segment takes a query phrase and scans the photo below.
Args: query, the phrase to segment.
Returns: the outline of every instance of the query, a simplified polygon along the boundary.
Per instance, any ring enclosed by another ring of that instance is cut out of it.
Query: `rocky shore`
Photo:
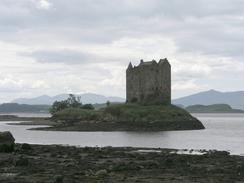
[[[227,152],[211,151],[206,151],[204,155],[193,155],[177,154],[175,150],[165,149],[124,148],[104,147],[106,148],[90,147],[80,148],[68,146],[16,144],[15,149],[12,153],[6,153],[0,152],[0,182],[8,183],[12,182],[19,183],[34,183],[59,183],[102,182],[119,183],[125,182],[129,183],[144,182],[148,183],[167,182],[201,182],[205,183],[214,182],[228,183],[233,182],[244,182],[244,157],[238,156],[230,156]]]
[[[173,131],[182,130],[199,130],[204,129],[204,127],[199,121],[195,120],[189,120],[187,121],[175,121],[155,122],[150,123],[144,122],[132,122],[134,123],[128,122],[98,122],[94,121],[84,122],[78,122],[70,124],[64,123],[60,123],[46,124],[38,123],[38,125],[52,125],[49,127],[43,127],[33,128],[30,130],[35,130],[56,131],[146,131],[150,132],[163,131],[170,131],[175,130]],[[21,123],[24,124],[34,124],[32,123]]]

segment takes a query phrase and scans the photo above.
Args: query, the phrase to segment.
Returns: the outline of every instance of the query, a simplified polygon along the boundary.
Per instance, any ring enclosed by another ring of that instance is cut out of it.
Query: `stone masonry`
[[[126,71],[126,98],[128,103],[137,103],[145,105],[162,104],[171,104],[171,67],[167,59],[160,59],[158,63],[154,60],[146,62],[142,60],[138,66],[134,66],[130,63]]]

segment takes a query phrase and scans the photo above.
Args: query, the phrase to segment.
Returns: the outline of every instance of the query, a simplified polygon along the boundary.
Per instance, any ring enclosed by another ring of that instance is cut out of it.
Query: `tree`
[[[88,104],[82,105],[81,100],[80,102],[80,97],[76,97],[75,95],[71,94],[70,93],[68,99],[61,101],[55,101],[50,109],[51,110],[49,110],[52,115],[56,113],[57,112],[61,111],[68,108],[75,108],[90,109],[88,110],[94,109],[93,105],[92,104]]]
[[[79,95],[77,98],[75,95],[71,94],[69,94],[69,99],[68,97],[67,102],[69,107],[77,108],[81,108],[82,107],[82,103],[81,103]]]
[[[68,108],[69,106],[67,100],[63,100],[65,101],[55,101],[49,111],[50,111],[51,114],[53,114],[64,109]]]

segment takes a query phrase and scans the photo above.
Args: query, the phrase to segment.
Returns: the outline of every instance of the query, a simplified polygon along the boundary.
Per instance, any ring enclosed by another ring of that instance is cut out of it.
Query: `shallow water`
[[[140,147],[165,148],[188,149],[209,149],[226,150],[231,152],[231,154],[238,154],[244,155],[244,114],[192,114],[195,116],[203,123],[206,128],[205,130],[179,131],[157,132],[68,132],[46,131],[31,131],[26,129],[32,128],[34,126],[28,126],[8,125],[5,123],[0,123],[0,131],[11,131],[16,139],[16,142],[20,143],[43,144],[63,144],[83,146],[127,146]]]

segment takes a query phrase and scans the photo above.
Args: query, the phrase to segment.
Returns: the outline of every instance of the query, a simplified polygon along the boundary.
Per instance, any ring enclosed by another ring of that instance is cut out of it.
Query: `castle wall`
[[[126,97],[128,101],[133,102],[133,100],[133,99],[137,101],[134,101],[134,102],[138,102],[138,100],[140,93],[139,94],[140,90],[140,78],[139,78],[140,76],[139,69],[134,69],[129,72],[127,70],[126,77]]]
[[[159,72],[160,84],[159,82],[160,90],[160,98],[161,96],[160,100],[164,103],[170,104],[171,102],[171,67],[169,63],[165,62],[163,62],[160,66],[161,68]]]
[[[143,104],[171,104],[171,69],[170,65],[167,60],[160,60],[159,64],[155,61],[147,62],[143,62],[138,66],[134,67],[130,64],[126,72],[126,94],[127,102],[137,102]]]

